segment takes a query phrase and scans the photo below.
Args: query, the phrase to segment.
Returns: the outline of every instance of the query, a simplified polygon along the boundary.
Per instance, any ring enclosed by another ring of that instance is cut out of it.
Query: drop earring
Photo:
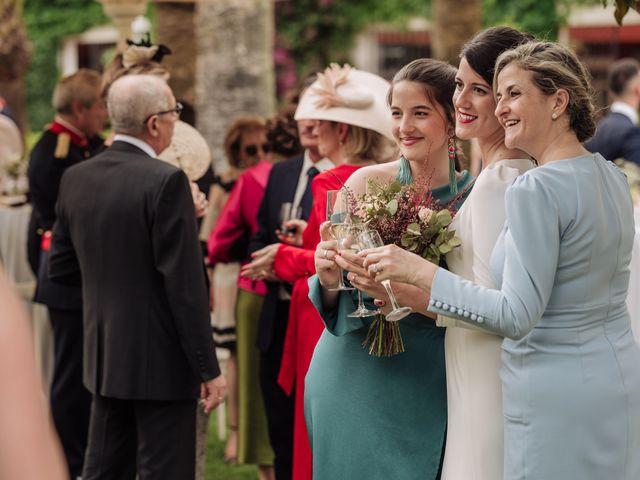
[[[458,190],[457,186],[456,163],[456,144],[454,135],[453,134],[448,137],[448,148],[449,170],[449,183],[450,193],[453,195],[457,194]]]

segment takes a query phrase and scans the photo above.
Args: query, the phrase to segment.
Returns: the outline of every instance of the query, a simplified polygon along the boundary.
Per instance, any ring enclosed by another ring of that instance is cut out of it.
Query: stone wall
[[[226,130],[237,115],[247,113],[265,116],[273,114],[275,110],[275,92],[273,50],[274,29],[272,0],[201,0],[196,5],[195,23],[197,58],[196,63],[195,104],[197,112],[197,126],[210,145],[216,169],[220,169],[225,163],[222,144]]]

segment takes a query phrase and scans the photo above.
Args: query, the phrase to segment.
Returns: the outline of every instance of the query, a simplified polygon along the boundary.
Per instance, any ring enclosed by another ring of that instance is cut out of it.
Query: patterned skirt
[[[240,267],[240,263],[234,262],[235,263],[217,264],[215,267],[212,280],[214,291],[214,309],[212,313],[211,320],[213,331],[213,336],[216,347],[229,349],[235,352],[236,346],[236,323],[235,312],[237,296],[237,284]]]

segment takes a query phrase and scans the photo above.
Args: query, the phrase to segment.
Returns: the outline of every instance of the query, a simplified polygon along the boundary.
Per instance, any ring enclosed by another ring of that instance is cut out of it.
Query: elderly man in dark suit
[[[62,179],[57,209],[58,219],[54,229],[49,274],[53,280],[72,282],[81,280],[84,300],[84,383],[93,395],[90,429],[83,479],[135,479],[136,471],[141,479],[194,479],[196,399],[200,393],[206,411],[210,411],[223,401],[226,385],[216,361],[209,322],[208,302],[194,209],[188,179],[182,171],[155,158],[168,146],[181,109],[164,79],[146,75],[130,75],[117,80],[109,90],[108,107],[115,136],[111,147],[93,159],[68,169]]]
[[[85,161],[104,147],[99,133],[103,130],[107,115],[104,102],[100,96],[101,77],[96,71],[82,69],[61,79],[55,87],[52,102],[56,112],[54,120],[45,130],[31,152],[28,171],[30,196],[32,201],[32,211],[28,238],[30,263],[38,278],[34,301],[47,306],[54,339],[54,365],[50,396],[51,412],[65,455],[71,479],[75,479],[82,473],[84,454],[87,444],[91,396],[82,383],[82,294],[80,286],[67,286],[51,281],[47,276],[51,230],[56,220],[55,207],[58,197],[61,178],[67,168]]]
[[[612,64],[608,72],[608,86],[613,102],[610,108],[610,112],[601,119],[597,126],[596,135],[584,145],[590,152],[598,152],[607,159],[612,161],[620,158],[640,164],[640,129],[638,125],[638,109],[640,105],[640,64],[636,59],[627,58],[616,61]]]

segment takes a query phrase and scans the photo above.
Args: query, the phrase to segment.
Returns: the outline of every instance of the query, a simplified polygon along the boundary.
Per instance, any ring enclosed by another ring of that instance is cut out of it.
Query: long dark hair
[[[422,85],[429,100],[437,102],[444,110],[446,118],[450,125],[455,125],[455,113],[453,105],[451,101],[455,88],[455,82],[456,68],[447,63],[441,61],[428,58],[421,58],[413,61],[401,68],[394,76],[392,80],[387,99],[389,106],[392,102],[393,91],[396,84],[402,81],[416,82]]]
[[[460,58],[465,58],[472,69],[486,81],[489,86],[492,85],[496,60],[500,54],[505,51],[510,50],[520,45],[534,40],[533,35],[521,32],[513,28],[506,26],[496,26],[487,29],[479,33],[464,45],[460,54]]]

